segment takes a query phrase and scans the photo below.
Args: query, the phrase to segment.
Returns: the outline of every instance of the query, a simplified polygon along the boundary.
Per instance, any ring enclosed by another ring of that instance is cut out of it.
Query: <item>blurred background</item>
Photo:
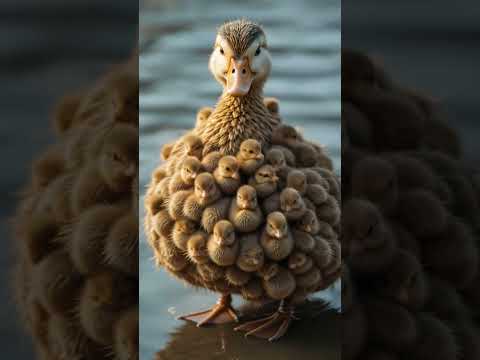
[[[480,28],[480,8],[475,0],[458,1],[453,7],[451,1],[439,0],[388,2],[343,0],[342,5],[342,47],[362,50],[370,54],[382,63],[391,77],[403,85],[417,89],[439,101],[445,113],[445,120],[458,131],[461,138],[465,157],[470,166],[478,167],[480,162],[478,90],[480,50],[478,43]]]
[[[0,260],[3,270],[0,276],[0,327],[1,357],[5,359],[34,359],[29,338],[25,335],[17,317],[11,291],[10,272],[14,258],[12,249],[13,239],[10,232],[9,221],[15,208],[19,191],[30,177],[31,160],[55,140],[50,125],[53,106],[64,95],[91,84],[113,64],[128,58],[136,44],[138,28],[138,3],[134,1],[114,1],[76,0],[71,1],[49,0],[40,1],[32,0],[3,0],[0,5],[0,76],[2,83],[0,90],[1,105],[0,140],[0,151],[2,170],[0,184],[2,195],[0,210],[0,233],[5,247],[0,252]]]
[[[273,69],[265,90],[265,95],[277,97],[280,102],[280,112],[285,121],[299,127],[307,137],[325,144],[334,160],[336,169],[340,169],[340,45],[340,0],[302,0],[293,2],[288,0],[230,1],[211,0],[191,1],[143,0],[140,5],[140,183],[141,197],[152,172],[159,163],[159,152],[162,145],[179,136],[194,125],[196,111],[202,106],[214,106],[222,88],[209,73],[207,66],[217,27],[228,20],[244,17],[260,22],[264,26],[272,56]],[[306,325],[287,340],[270,347],[261,342],[249,341],[247,347],[242,347],[243,335],[231,333],[230,327],[204,331],[187,326],[174,319],[177,315],[209,306],[216,300],[215,295],[192,290],[173,279],[162,270],[155,270],[151,251],[142,232],[140,242],[140,359],[150,359],[157,351],[159,359],[181,359],[194,357],[200,359],[291,359],[296,356],[303,359],[317,359],[320,354],[325,359],[336,359],[340,357],[337,341],[325,335],[320,343],[309,338],[308,333],[319,334],[318,328]],[[321,294],[338,307],[338,288],[331,293]],[[324,323],[332,324],[332,318]]]

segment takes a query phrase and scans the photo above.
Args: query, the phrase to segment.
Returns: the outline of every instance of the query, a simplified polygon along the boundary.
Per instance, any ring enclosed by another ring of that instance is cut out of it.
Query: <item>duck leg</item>
[[[286,334],[287,331],[290,326],[292,321],[297,319],[294,315],[294,307],[289,305],[282,299],[278,310],[273,314],[265,318],[260,319],[248,322],[235,328],[235,331],[241,331],[246,332],[245,337],[252,336],[264,339],[267,339],[271,342],[276,341]]]
[[[231,306],[232,298],[230,294],[223,294],[217,302],[211,309],[182,316],[177,319],[191,321],[196,323],[198,328],[199,327],[210,324],[222,324],[239,321],[238,317],[236,313]]]

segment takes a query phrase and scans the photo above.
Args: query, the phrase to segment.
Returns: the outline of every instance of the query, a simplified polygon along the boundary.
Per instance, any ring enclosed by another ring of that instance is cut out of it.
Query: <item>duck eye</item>
[[[224,54],[224,52],[223,48],[220,48],[220,52],[223,56]]]
[[[262,48],[258,47],[255,53],[255,56],[258,56],[260,54],[261,50],[261,49]]]

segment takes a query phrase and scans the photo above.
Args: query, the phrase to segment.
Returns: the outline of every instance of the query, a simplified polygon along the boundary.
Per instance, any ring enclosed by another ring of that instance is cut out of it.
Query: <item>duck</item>
[[[250,186],[254,187],[256,191],[259,198],[265,198],[269,196],[274,193],[277,189],[279,179],[276,174],[274,167],[270,165],[263,165],[256,171],[254,176],[250,178],[249,183]]]
[[[214,49],[209,60],[209,68],[214,77],[224,88],[222,95],[211,114],[203,125],[193,130],[204,141],[205,153],[217,150],[227,155],[235,155],[238,151],[241,143],[247,139],[256,139],[262,146],[269,143],[273,129],[279,123],[279,119],[270,112],[263,102],[263,87],[270,74],[271,68],[271,60],[266,37],[263,29],[257,24],[248,20],[243,19],[225,23],[219,29],[215,40]]]
[[[236,155],[240,168],[244,174],[250,175],[255,173],[256,170],[263,164],[264,160],[264,156],[262,152],[261,144],[257,140],[253,139],[247,139],[240,144],[240,149]]]
[[[256,230],[260,225],[263,220],[263,215],[258,205],[257,194],[255,188],[249,185],[243,185],[238,190],[236,198],[232,202],[229,212],[229,219],[234,225],[236,230],[240,232],[251,232]]]
[[[213,175],[217,184],[222,192],[223,193],[229,195],[235,194],[240,186],[241,182],[239,170],[239,165],[236,158],[233,156],[225,156],[220,159],[217,167],[214,171]]]
[[[205,288],[220,295],[217,304],[206,310],[180,317],[200,326],[238,321],[231,299],[234,293],[249,301],[260,303],[274,301],[278,307],[272,316],[257,323],[247,324],[236,330],[246,332],[250,335],[275,341],[285,334],[294,316],[296,304],[305,300],[308,295],[325,288],[338,278],[340,252],[337,238],[339,229],[338,224],[329,224],[332,208],[339,212],[338,200],[340,193],[339,179],[333,173],[317,171],[325,162],[320,158],[329,156],[320,145],[309,142],[299,134],[294,148],[286,143],[274,143],[273,136],[282,125],[277,102],[264,99],[262,89],[270,71],[270,58],[265,34],[260,26],[247,20],[240,20],[223,24],[218,31],[213,51],[210,57],[209,69],[225,89],[213,110],[199,111],[194,127],[176,142],[165,162],[160,181],[170,184],[172,180],[180,171],[180,164],[188,155],[183,142],[186,135],[194,137],[202,151],[201,157],[196,157],[202,166],[191,188],[168,193],[162,201],[158,200],[159,183],[152,179],[147,192],[146,233],[158,264],[177,278],[197,288]],[[315,215],[318,206],[323,206],[324,221],[323,233],[334,232],[316,248],[317,225],[313,224],[304,235],[312,242],[295,250],[293,231],[308,209]],[[314,165],[317,182],[306,183],[312,190],[303,196],[294,189],[285,188],[288,173],[299,167]],[[291,252],[304,250],[313,268],[294,274],[287,266]],[[186,233],[176,245],[171,233],[186,220],[196,223],[195,232],[187,238]],[[274,236],[287,249],[279,261],[270,246],[261,241]],[[280,223],[270,220],[278,229],[267,230],[268,216],[277,211]],[[319,203],[315,186],[322,186],[328,196]],[[260,331],[259,327],[268,322],[268,331]],[[310,154],[299,154],[303,147],[307,147]],[[317,268],[317,263],[325,264],[325,269]],[[282,220],[286,227],[280,228]],[[338,202],[335,209],[332,201]],[[311,193],[315,198],[309,199]]]
[[[295,241],[294,238],[289,230],[287,219],[281,212],[272,212],[267,217],[265,226],[260,239],[260,243],[264,251],[266,257],[274,261],[280,261],[286,259],[291,253],[295,245]]]

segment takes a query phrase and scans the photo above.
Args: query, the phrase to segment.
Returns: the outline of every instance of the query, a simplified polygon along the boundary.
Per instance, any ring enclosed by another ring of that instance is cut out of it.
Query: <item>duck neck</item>
[[[263,84],[252,84],[251,88],[247,94],[243,96],[234,96],[229,94],[224,90],[217,106],[225,105],[232,109],[236,108],[240,109],[241,114],[246,112],[253,107],[263,108],[267,111],[266,107],[263,102]]]

